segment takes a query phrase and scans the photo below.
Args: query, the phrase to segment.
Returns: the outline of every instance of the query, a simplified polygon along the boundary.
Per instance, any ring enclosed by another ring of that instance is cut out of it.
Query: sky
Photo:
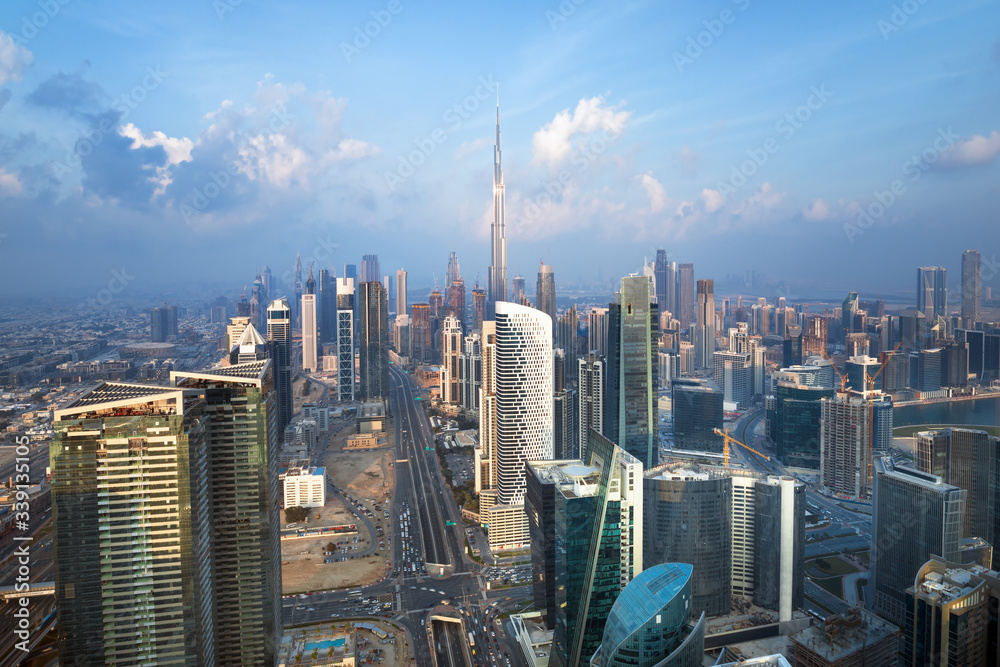
[[[698,2],[564,0],[560,2],[261,2],[253,0],[194,0],[165,3],[71,0],[8,1],[0,12],[0,296],[94,292],[117,280],[137,290],[249,282],[265,263],[280,278],[289,274],[297,251],[305,264],[336,269],[377,252],[385,275],[406,267],[414,287],[443,279],[449,251],[457,251],[466,283],[485,282],[492,211],[492,165],[498,91],[506,194],[509,277],[521,272],[532,286],[540,259],[554,266],[557,283],[591,283],[637,271],[663,247],[672,261],[694,262],[697,277],[722,278],[751,269],[804,290],[822,287],[878,291],[912,288],[917,265],[945,265],[957,292],[961,252],[975,247],[989,267],[1000,252],[1000,2],[983,0],[846,0],[834,3],[739,0]]]

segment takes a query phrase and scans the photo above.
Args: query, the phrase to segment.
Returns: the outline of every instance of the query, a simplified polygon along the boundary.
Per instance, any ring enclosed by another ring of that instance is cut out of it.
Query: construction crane
[[[734,438],[730,436],[727,428],[725,431],[715,428],[714,433],[723,437],[724,439],[724,463],[726,468],[728,469],[730,456],[729,452],[730,448],[729,446],[730,442],[739,445],[747,450],[756,454],[766,460],[770,462],[770,457],[754,449]]]
[[[848,381],[846,376],[840,372],[836,366],[828,356],[824,348],[822,351],[823,356],[831,365],[831,366],[841,380],[841,387],[840,392],[845,394]]]
[[[874,376],[868,377],[866,367],[865,370],[865,374],[868,385],[868,390],[874,392],[875,390],[874,385],[877,378],[888,363],[890,358],[894,355],[903,342],[901,340],[886,357],[885,359]]]

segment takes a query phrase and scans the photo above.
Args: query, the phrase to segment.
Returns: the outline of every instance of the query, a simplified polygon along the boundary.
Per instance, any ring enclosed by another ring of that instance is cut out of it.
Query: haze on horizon
[[[467,283],[485,283],[489,255],[492,149],[498,83],[507,199],[509,271],[533,282],[538,260],[554,265],[557,282],[586,284],[633,272],[665,247],[671,260],[695,263],[697,276],[717,279],[751,269],[805,289],[911,290],[917,265],[943,265],[957,278],[961,251],[978,248],[986,265],[998,255],[1000,195],[1000,7],[996,2],[849,2],[827,4],[720,0],[707,4],[577,1],[438,7],[393,0],[346,5],[189,0],[158,7],[117,1],[52,0],[0,6],[0,279],[5,297],[94,291],[122,268],[135,275],[136,291],[249,281],[264,263],[279,277],[290,270],[296,253],[336,270],[377,252],[384,274],[405,266],[415,287],[442,275],[449,250],[457,251]]]

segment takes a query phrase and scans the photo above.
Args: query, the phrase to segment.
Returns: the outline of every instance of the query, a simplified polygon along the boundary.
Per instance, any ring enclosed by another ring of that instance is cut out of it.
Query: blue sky
[[[226,285],[251,280],[256,267],[268,263],[279,277],[290,267],[296,254],[337,268],[378,252],[384,273],[405,266],[418,286],[443,275],[449,250],[457,250],[467,282],[484,278],[488,261],[496,82],[500,87],[510,270],[533,278],[540,257],[554,265],[557,281],[585,282],[635,271],[662,246],[675,261],[694,261],[699,278],[753,269],[805,289],[820,286],[877,291],[911,288],[916,265],[949,266],[957,288],[960,253],[977,247],[987,260],[1000,253],[1000,3],[985,0],[815,3],[724,0],[703,3],[566,1],[545,3],[285,2],[202,0],[164,4],[43,0],[4,3],[0,11],[0,271],[5,291],[95,290],[123,267],[147,288],[205,281]]]

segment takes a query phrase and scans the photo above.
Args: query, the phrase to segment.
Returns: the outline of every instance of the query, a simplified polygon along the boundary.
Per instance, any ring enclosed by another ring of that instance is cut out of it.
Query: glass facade
[[[618,361],[619,407],[618,445],[649,467],[658,464],[657,425],[658,349],[657,345],[659,318],[656,304],[651,302],[650,281],[644,276],[622,278],[621,289],[619,356]]]
[[[775,405],[772,434],[776,444],[778,456],[786,465],[816,469],[820,469],[820,422],[822,407],[820,400],[824,397],[833,397],[833,389],[814,386],[800,385],[789,382],[779,381],[775,391]]]
[[[360,328],[361,335],[360,348],[360,392],[363,399],[388,398],[388,369],[389,365],[388,348],[388,313],[387,309],[388,299],[386,289],[378,282],[365,282],[360,285],[360,313],[361,317]]]
[[[718,388],[703,383],[678,379],[672,383],[672,404],[675,448],[715,452],[723,452],[723,442],[721,437],[715,434],[714,429],[723,427],[723,394]]]

